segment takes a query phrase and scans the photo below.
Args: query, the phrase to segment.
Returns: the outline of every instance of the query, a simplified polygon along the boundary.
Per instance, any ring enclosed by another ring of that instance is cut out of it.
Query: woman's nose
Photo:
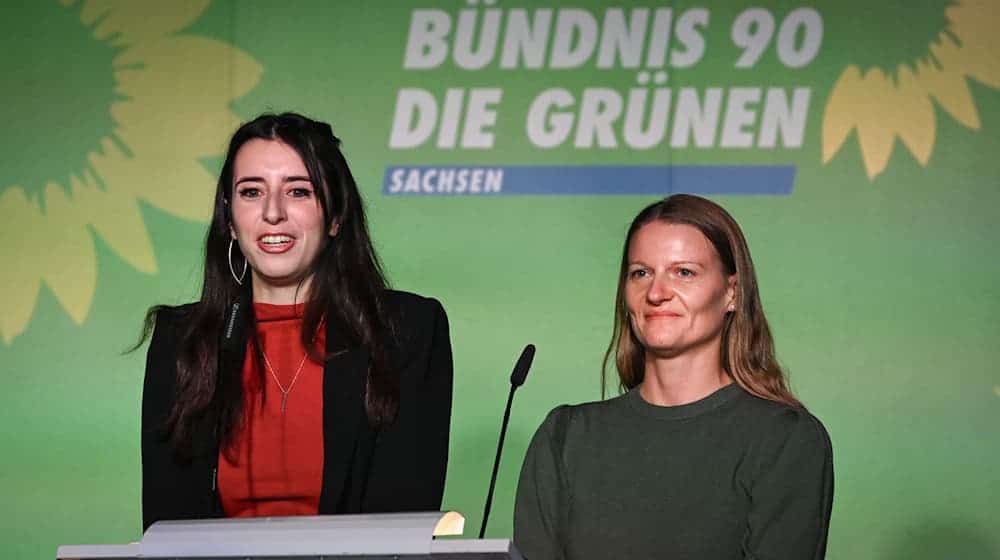
[[[266,197],[263,210],[263,220],[270,224],[275,224],[279,223],[285,219],[285,211],[284,202],[280,194],[271,194]]]
[[[650,303],[657,304],[670,300],[674,295],[674,290],[670,280],[666,275],[658,275],[651,280],[647,294],[647,299]]]

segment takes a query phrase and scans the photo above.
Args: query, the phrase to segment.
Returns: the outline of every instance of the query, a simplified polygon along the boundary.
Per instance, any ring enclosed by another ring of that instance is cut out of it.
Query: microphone
[[[242,307],[241,299],[237,297],[226,309],[223,314],[222,331],[219,336],[219,344],[217,360],[217,375],[223,392],[229,376],[224,374],[228,371],[238,371],[242,364],[237,361],[243,359],[243,350],[247,341],[244,336],[245,326],[245,311]],[[214,493],[218,491],[218,467],[212,469],[211,489]],[[218,418],[215,418],[215,429],[218,430]]]
[[[241,302],[237,300],[232,303],[231,306],[224,315],[224,328],[222,336],[222,347],[226,350],[232,350],[235,344],[240,341],[242,332],[241,328],[242,324],[240,313]]]
[[[535,346],[529,343],[522,352],[515,365],[510,378],[511,386],[506,405],[490,482],[489,490],[487,495],[479,537],[481,540],[484,536],[490,511],[504,442],[510,415],[514,393],[524,382],[532,363],[535,352]]]

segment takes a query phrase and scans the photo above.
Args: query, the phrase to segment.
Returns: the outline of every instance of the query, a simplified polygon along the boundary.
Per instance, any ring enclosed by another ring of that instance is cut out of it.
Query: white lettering
[[[572,129],[574,120],[573,114],[568,111],[555,112],[551,109],[569,109],[575,102],[574,97],[567,90],[559,88],[553,88],[544,91],[534,99],[529,109],[526,126],[526,132],[530,141],[538,148],[552,148],[560,145],[566,140]]]
[[[624,11],[618,7],[606,10],[596,66],[603,69],[614,67],[616,54],[620,59],[621,68],[637,68],[640,64],[648,17],[648,9],[643,8],[631,10],[630,22],[626,26]]]
[[[543,66],[552,13],[551,9],[540,9],[535,12],[533,23],[529,23],[526,11],[522,9],[512,9],[508,14],[500,65],[501,68],[508,69],[518,68],[518,56],[523,58],[522,67],[536,69]]]
[[[467,70],[475,70],[480,69],[488,65],[495,55],[499,30],[501,12],[497,9],[485,10],[478,48],[473,49],[473,37],[476,24],[477,10],[462,10],[459,17],[459,23],[457,28],[453,55],[456,64],[460,67]]]
[[[769,88],[765,99],[758,140],[758,146],[764,148],[775,148],[779,131],[782,137],[782,146],[788,148],[800,148],[803,142],[811,90],[807,88],[797,88],[793,90],[791,106],[790,107],[785,90],[781,88]]]
[[[713,145],[721,106],[722,88],[708,88],[705,92],[703,107],[700,103],[697,90],[693,88],[682,88],[679,93],[674,116],[674,122],[671,139],[671,148],[684,148],[688,146],[689,138],[693,134],[695,145],[700,148],[711,148]]]
[[[653,68],[658,68],[664,66],[669,46],[671,33],[672,15],[672,9],[668,8],[659,8],[655,12],[646,59],[646,66]]]
[[[461,113],[463,102],[464,90],[457,88],[451,88],[446,91],[444,106],[442,113],[437,142],[438,147],[444,149],[454,148],[457,140],[459,126],[461,121]]]
[[[425,171],[421,182],[423,192],[428,193],[434,193],[434,188],[431,183],[431,179],[436,175],[436,170],[430,169]]]
[[[406,182],[404,186],[404,192],[413,192],[420,193],[420,172],[416,169],[411,169],[407,174]]]
[[[683,50],[674,50],[671,54],[671,66],[678,68],[684,68],[693,66],[701,59],[705,52],[705,40],[699,29],[707,27],[709,20],[709,13],[707,9],[700,8],[686,11],[677,19],[676,36],[683,46]]]
[[[741,13],[734,22],[731,31],[731,38],[734,44],[744,50],[734,65],[738,68],[749,68],[754,66],[766,49],[774,32],[775,25],[774,18],[768,10],[761,8],[751,8]]]
[[[437,115],[437,105],[433,96],[425,90],[412,88],[402,88],[398,93],[389,144],[390,148],[412,148],[420,145],[426,141],[433,132]]]
[[[654,91],[652,107],[649,112],[649,117],[646,126],[643,128],[643,119],[645,115],[648,94],[648,90],[643,88],[635,88],[630,91],[623,133],[625,143],[635,149],[648,149],[660,143],[664,137],[668,119],[671,91],[667,88],[659,88]]]
[[[495,125],[497,118],[497,111],[490,107],[500,102],[502,94],[501,89],[473,89],[470,93],[469,103],[467,108],[462,138],[462,147],[488,149],[493,147],[494,135],[487,129]]]
[[[471,193],[478,194],[481,190],[483,179],[483,169],[473,169],[472,174],[469,192]]]
[[[612,89],[602,88],[586,88],[583,94],[574,145],[578,148],[588,148],[593,146],[595,137],[598,145],[603,148],[613,148],[618,146],[612,126],[619,117],[622,111],[622,99],[620,94]]]
[[[391,175],[391,179],[389,193],[398,193],[402,188],[402,178],[404,173],[404,169],[394,169]]]
[[[446,59],[448,47],[445,38],[450,29],[451,19],[446,12],[439,10],[416,10],[412,12],[404,59],[404,69],[428,69],[437,67]]]
[[[390,183],[387,188],[389,194],[412,194],[419,195],[482,194],[501,193],[503,186],[504,172],[503,168],[434,168],[406,167],[394,169],[389,176]]]
[[[438,188],[440,192],[444,192],[451,193],[453,189],[455,176],[455,169],[441,169],[439,176]]]
[[[731,88],[727,100],[727,104],[720,144],[724,148],[751,148],[753,143],[753,133],[746,128],[755,124],[756,116],[756,108],[752,106],[760,102],[761,88]]]
[[[503,169],[489,169],[486,173],[484,192],[488,193],[495,192],[501,192],[503,179]]]
[[[779,30],[777,44],[777,50],[779,58],[784,65],[790,68],[800,68],[810,63],[818,53],[823,39],[823,21],[819,13],[813,8],[804,7],[793,10],[783,21]],[[803,31],[802,44],[796,47],[795,42],[800,27]]]
[[[595,19],[589,12],[578,9],[562,9],[558,12],[556,27],[556,34],[551,52],[550,67],[562,69],[575,68],[581,66],[592,54],[596,46],[597,24]]]

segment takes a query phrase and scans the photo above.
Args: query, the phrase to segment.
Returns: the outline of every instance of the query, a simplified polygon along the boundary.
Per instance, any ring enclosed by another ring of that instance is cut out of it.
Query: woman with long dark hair
[[[606,386],[609,362],[616,366],[621,395],[606,401],[553,409],[533,439],[523,465],[515,509],[515,541],[529,560],[632,558],[754,559],[761,558],[815,559],[824,557],[833,493],[832,452],[826,429],[793,395],[776,358],[747,243],[736,221],[719,205],[694,195],[675,195],[644,208],[632,222],[625,239],[616,298],[613,335],[603,363],[602,388]]]
[[[361,196],[330,126],[297,114],[265,114],[241,126],[232,136],[215,192],[213,213],[206,240],[203,287],[200,300],[188,305],[154,307],[147,315],[144,339],[152,331],[145,377],[142,411],[143,528],[163,519],[427,510],[440,509],[447,461],[452,383],[451,353],[446,315],[438,301],[389,289],[368,233]]]

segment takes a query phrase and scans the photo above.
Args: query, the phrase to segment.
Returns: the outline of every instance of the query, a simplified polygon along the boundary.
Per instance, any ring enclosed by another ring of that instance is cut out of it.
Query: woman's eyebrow
[[[311,179],[307,176],[294,175],[283,178],[282,183],[296,182],[311,182]],[[235,181],[234,186],[244,182],[257,182],[264,183],[266,182],[263,177],[255,176],[248,176],[244,177],[241,177]]]
[[[264,181],[263,177],[251,176],[243,177],[238,179],[234,182],[234,186],[238,185],[244,182],[259,182],[263,183]]]
[[[695,260],[685,259],[680,259],[676,260],[672,260],[668,261],[669,266],[688,265],[695,265],[700,267],[704,267],[705,265],[699,261]],[[635,259],[628,262],[628,266],[638,265],[639,266],[651,266],[640,259]]]

